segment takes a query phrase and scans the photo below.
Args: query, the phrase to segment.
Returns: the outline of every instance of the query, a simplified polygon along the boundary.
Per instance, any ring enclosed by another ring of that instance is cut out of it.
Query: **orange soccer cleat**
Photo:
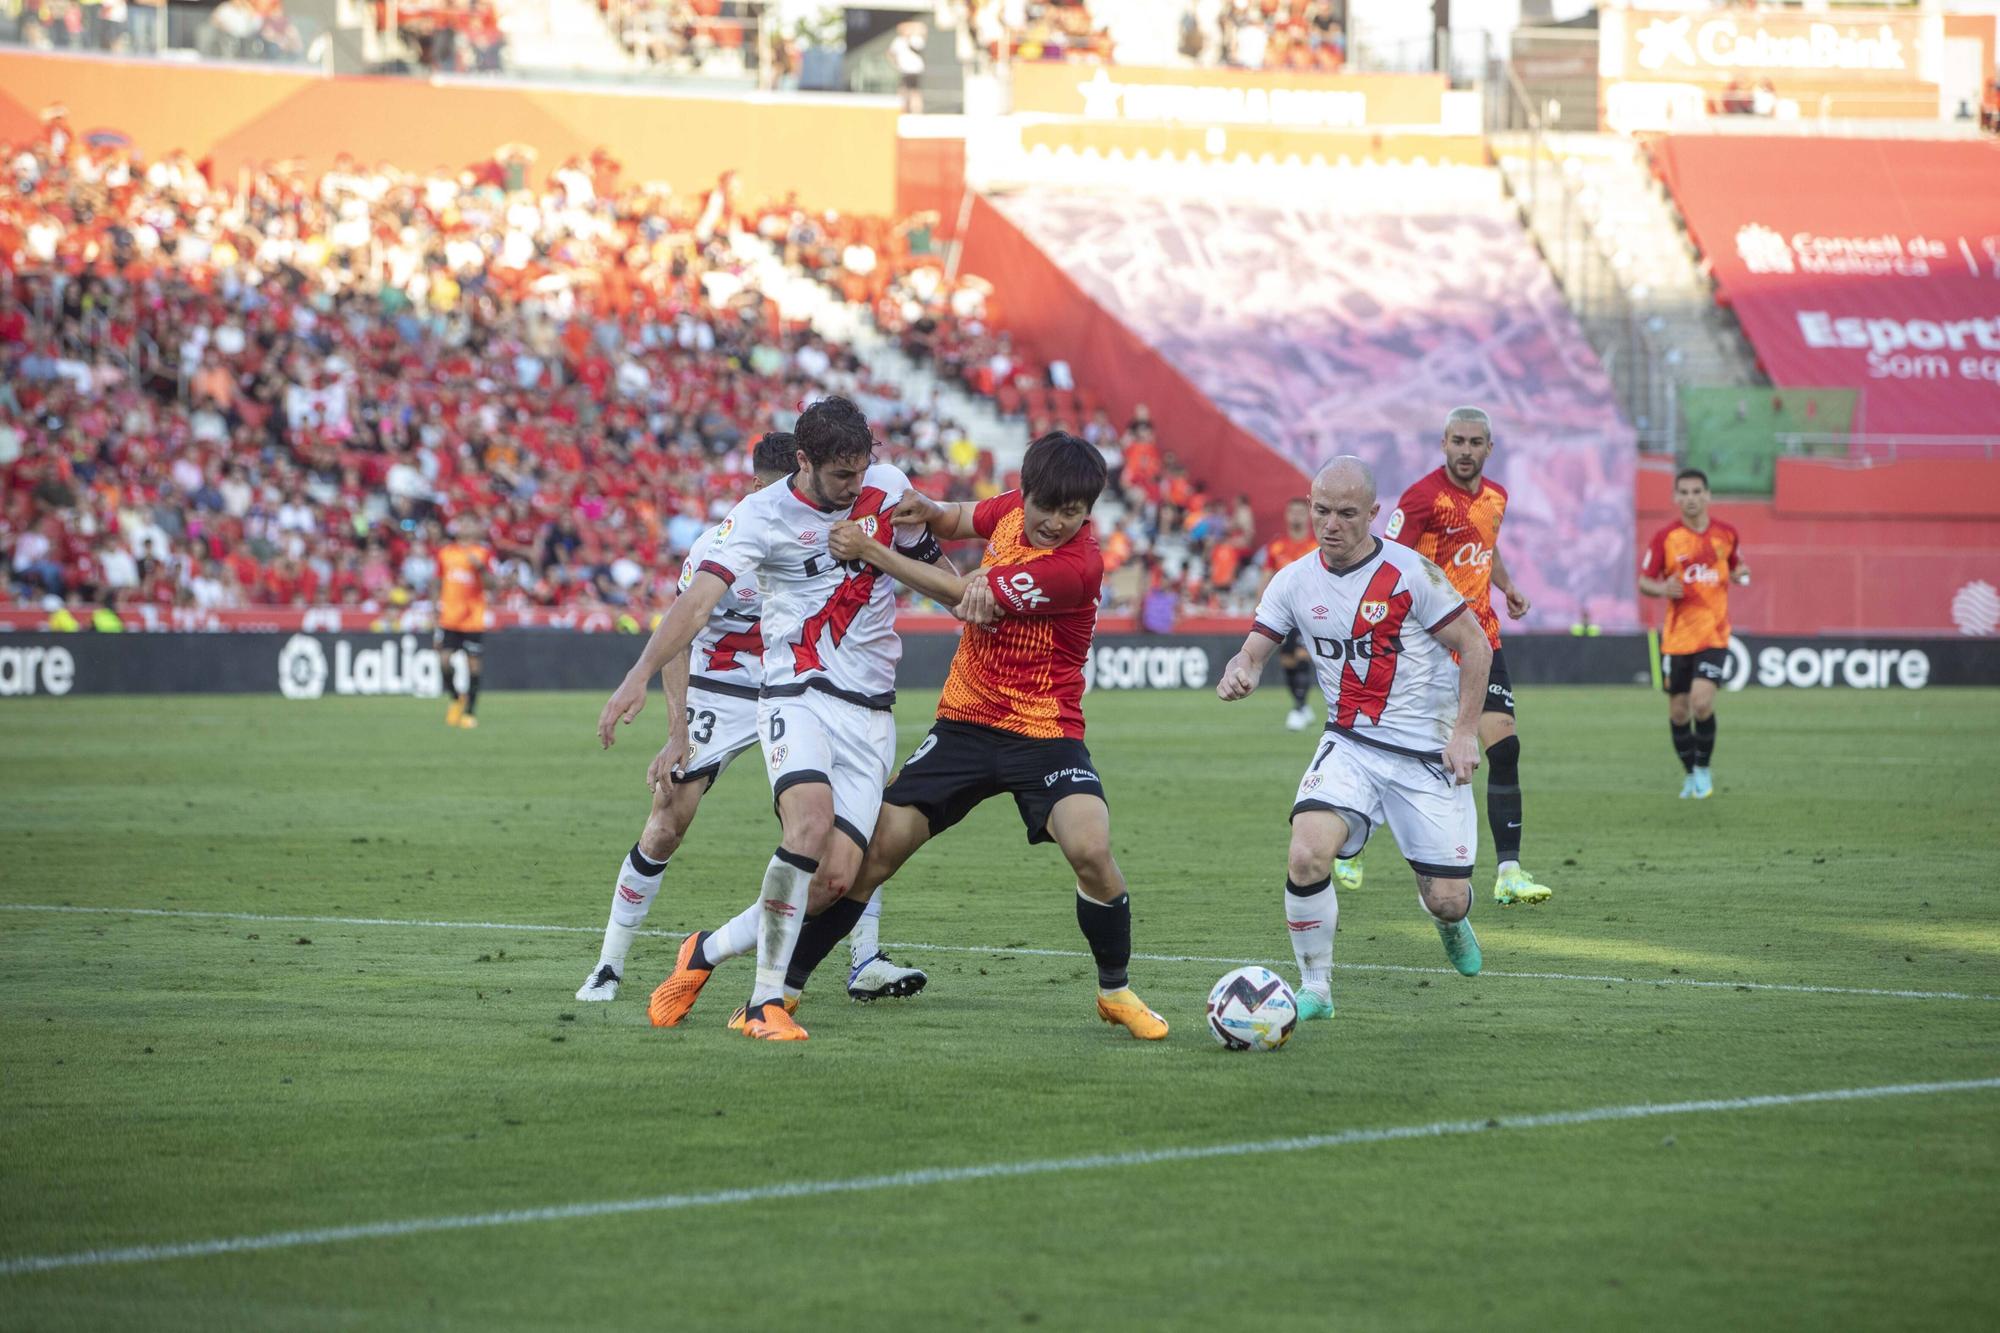
[[[445,720],[447,727],[459,727],[465,715],[464,710],[465,705],[462,698],[455,698],[448,708]]]
[[[1136,1038],[1142,1040],[1162,1040],[1168,1035],[1169,1027],[1165,1019],[1153,1011],[1128,988],[1107,996],[1100,995],[1097,1000],[1097,1012],[1102,1021],[1126,1028]]]
[[[777,1041],[802,1041],[808,1039],[808,1033],[792,1016],[797,1000],[787,1000],[783,1002],[771,1001],[760,1005],[757,1018],[747,1017],[747,1007],[733,1015],[729,1026],[753,1039]]]
[[[669,1027],[678,1025],[691,1009],[703,987],[712,975],[712,969],[700,962],[700,947],[708,932],[696,932],[686,937],[678,950],[674,967],[667,978],[652,992],[648,1004],[648,1014],[653,1027]]]

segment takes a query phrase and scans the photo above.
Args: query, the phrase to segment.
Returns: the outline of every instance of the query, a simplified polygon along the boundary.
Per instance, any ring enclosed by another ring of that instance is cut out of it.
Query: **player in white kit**
[[[1225,702],[1247,697],[1256,687],[1268,658],[1291,631],[1310,649],[1327,706],[1327,727],[1294,798],[1286,891],[1287,924],[1301,973],[1300,1018],[1331,1018],[1331,965],[1338,906],[1330,876],[1333,860],[1358,856],[1374,827],[1386,822],[1416,875],[1421,901],[1433,918],[1452,964],[1465,976],[1477,975],[1482,961],[1469,920],[1478,820],[1470,783],[1480,757],[1477,730],[1492,655],[1486,636],[1441,569],[1409,548],[1380,540],[1368,529],[1379,511],[1372,474],[1361,460],[1347,456],[1331,462],[1312,483],[1311,519],[1319,550],[1283,568],[1269,583],[1242,650],[1225,667],[1217,692]]]
[[[633,938],[644,923],[670,859],[686,835],[704,795],[735,758],[758,743],[757,710],[762,677],[761,596],[754,575],[740,579],[711,613],[688,655],[670,661],[660,675],[670,710],[670,736],[646,771],[653,806],[638,841],[620,863],[599,959],[575,998],[585,1002],[611,1001],[617,997]],[[853,935],[848,994],[863,1000],[917,993],[928,979],[921,971],[898,967],[879,951],[879,893]],[[760,489],[785,479],[796,467],[796,438],[789,432],[767,432],[753,450],[753,473]],[[714,962],[747,951],[755,946],[755,920],[749,912],[720,931]],[[721,525],[700,535],[683,561],[676,594],[686,594]]]
[[[801,1040],[807,1037],[783,1004],[783,977],[810,902],[815,908],[848,892],[874,826],[894,751],[894,678],[902,647],[894,628],[893,582],[862,562],[842,563],[827,554],[827,530],[841,518],[858,523],[877,541],[892,542],[922,559],[941,558],[935,540],[923,529],[898,533],[890,517],[910,482],[896,467],[870,463],[874,440],[858,407],[837,395],[816,401],[802,413],[795,428],[799,472],[746,498],[723,520],[702,564],[600,716],[600,739],[608,744],[616,724],[638,716],[651,675],[686,650],[737,582],[754,576],[763,590],[763,674],[756,724],[783,830],[781,843],[766,869],[759,897],[756,980],[744,1012],[733,1026],[758,1039]],[[703,943],[698,934],[683,943],[677,975]]]

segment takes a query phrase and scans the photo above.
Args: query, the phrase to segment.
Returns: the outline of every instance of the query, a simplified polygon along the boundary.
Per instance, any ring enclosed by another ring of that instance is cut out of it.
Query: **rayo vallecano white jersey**
[[[720,692],[754,697],[761,688],[763,677],[761,628],[762,598],[755,572],[737,578],[725,593],[691,647],[691,685],[720,687]],[[677,587],[684,595],[722,528],[721,524],[704,532],[693,544],[682,566]]]
[[[1458,664],[1432,634],[1469,608],[1438,566],[1409,548],[1372,538],[1374,553],[1340,571],[1329,570],[1317,551],[1283,568],[1272,579],[1256,612],[1254,629],[1280,642],[1293,629],[1311,652],[1328,707],[1328,728],[1368,744],[1432,759],[1449,739],[1458,708]]]
[[[850,509],[829,515],[809,503],[788,478],[743,499],[722,523],[698,568],[713,573],[731,585],[747,577],[755,577],[763,593],[764,696],[780,698],[816,688],[870,708],[887,708],[893,704],[895,674],[902,648],[894,627],[894,581],[863,563],[841,564],[826,551],[829,524],[843,518],[860,522],[875,539],[917,552],[936,547],[925,528],[896,533],[888,518],[911,483],[897,467],[874,463],[863,476],[861,493]]]

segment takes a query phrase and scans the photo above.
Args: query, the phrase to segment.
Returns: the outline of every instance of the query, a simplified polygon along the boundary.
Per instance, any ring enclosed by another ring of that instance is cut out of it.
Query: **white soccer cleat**
[[[847,993],[854,1001],[867,1002],[883,998],[901,998],[915,995],[927,986],[928,976],[922,970],[897,966],[883,952],[876,955],[851,969],[847,984]]]
[[[1313,721],[1313,715],[1310,709],[1301,707],[1292,710],[1287,714],[1286,725],[1287,730],[1295,732],[1305,730],[1310,727]]]
[[[621,978],[609,964],[603,964],[592,972],[574,997],[580,1002],[602,1002],[616,1000]]]

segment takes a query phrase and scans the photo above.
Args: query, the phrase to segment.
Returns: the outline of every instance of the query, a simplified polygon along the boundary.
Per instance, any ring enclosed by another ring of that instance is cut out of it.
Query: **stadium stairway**
[[[1647,331],[1676,383],[1687,385],[1746,385],[1762,382],[1753,352],[1732,315],[1720,307],[1672,200],[1647,165],[1638,148],[1620,136],[1593,134],[1548,135],[1548,145],[1584,212],[1586,225],[1636,305],[1647,310]],[[1563,191],[1543,189],[1528,220],[1542,246],[1552,254],[1561,248],[1565,223]],[[1517,198],[1527,199],[1528,162],[1522,156],[1502,154],[1499,161]]]
[[[1017,468],[1025,450],[1024,425],[1004,419],[991,403],[938,376],[933,370],[906,357],[896,342],[879,331],[865,309],[848,305],[823,284],[786,266],[778,253],[760,238],[744,234],[733,242],[738,255],[747,265],[753,285],[777,304],[784,319],[809,322],[816,332],[830,341],[850,347],[877,379],[897,387],[904,402],[929,407],[934,414],[957,422],[976,445],[992,453],[1000,476]]]
[[[641,65],[623,46],[591,0],[496,0],[501,26],[508,39],[508,67],[513,70],[613,74],[631,73]]]

